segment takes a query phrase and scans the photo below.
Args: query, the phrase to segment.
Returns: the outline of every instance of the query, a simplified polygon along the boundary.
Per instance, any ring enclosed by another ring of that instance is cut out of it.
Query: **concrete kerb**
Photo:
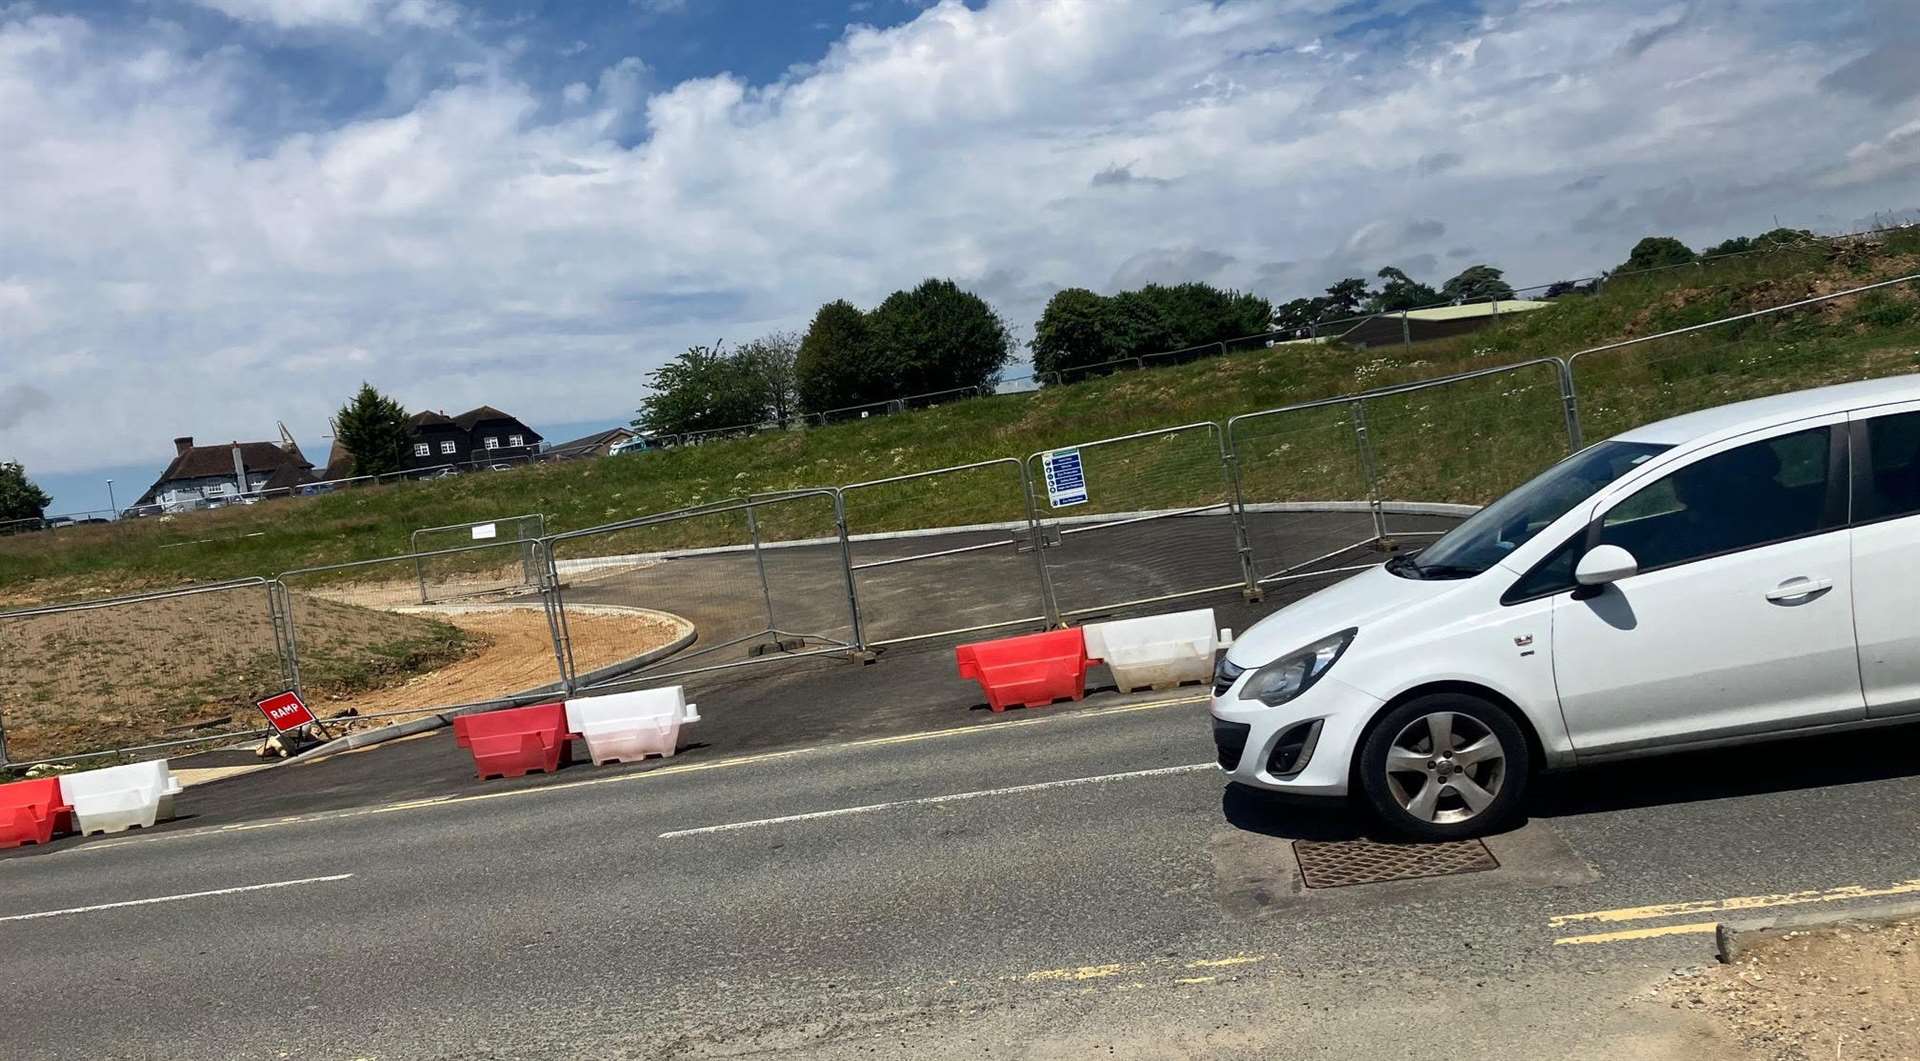
[[[1715,931],[1716,955],[1722,963],[1732,964],[1756,945],[1797,932],[1854,925],[1873,926],[1920,918],[1920,901],[1885,901],[1847,909],[1810,912],[1717,923]]]
[[[555,681],[486,701],[458,705],[424,717],[337,738],[295,756],[285,763],[312,762],[334,755],[416,735],[451,725],[453,717],[531,704],[565,691],[563,683]],[[684,628],[674,641],[576,677],[576,686],[590,687],[624,675],[679,652],[697,640],[697,628],[686,618],[657,610],[613,605],[593,605],[588,608],[598,614],[642,614],[668,620]],[[492,604],[488,605],[420,606],[408,610],[419,612],[480,612],[514,609],[535,609],[537,605]]]
[[[620,567],[666,559],[749,552],[756,547],[752,545],[728,545],[553,561],[556,573],[564,575],[587,572],[606,567]],[[981,532],[1023,530],[1028,526],[1024,520],[857,534],[847,536],[850,543],[909,539]],[[1316,501],[1245,504],[1244,512],[1267,514],[1302,513],[1367,513],[1373,511],[1370,501]],[[1434,502],[1382,501],[1381,511],[1395,515],[1469,516],[1478,511],[1480,506]],[[1044,522],[1054,526],[1073,526],[1166,515],[1187,510],[1146,510],[1053,517]],[[758,548],[768,550],[837,544],[836,537],[764,542]],[[1211,518],[1214,513],[1203,513],[1180,518]]]

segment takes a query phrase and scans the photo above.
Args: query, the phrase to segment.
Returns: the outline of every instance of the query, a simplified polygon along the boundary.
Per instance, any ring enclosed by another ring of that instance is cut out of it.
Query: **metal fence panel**
[[[1375,483],[1377,475],[1362,427],[1365,409],[1351,398],[1339,398],[1236,416],[1228,422],[1229,447],[1244,507],[1250,564],[1259,583],[1270,584],[1379,563],[1376,547],[1386,532]]]
[[[1090,442],[1033,454],[1027,459],[1041,525],[1044,574],[1061,619],[1249,586],[1238,507],[1217,424],[1199,423]],[[1076,502],[1043,489],[1050,458],[1077,449],[1084,480],[1085,500]]]
[[[23,763],[112,751],[133,753],[258,732],[263,725],[255,703],[282,689],[285,674],[266,580],[256,578],[172,591],[0,613],[0,729],[0,761]]]
[[[1376,498],[1381,502],[1381,531],[1390,540],[1417,540],[1437,536],[1453,523],[1419,511],[1416,501],[1479,506],[1494,500],[1568,454],[1574,448],[1562,402],[1562,364],[1552,358],[1481,371],[1400,388],[1389,388],[1359,401],[1362,453],[1373,461]]]
[[[416,579],[420,604],[537,587],[546,565],[535,543],[546,535],[544,514],[534,513],[437,527],[415,529],[409,537],[409,551],[416,556]],[[464,547],[489,543],[507,546],[520,543],[509,550],[469,550]]]
[[[419,601],[417,573],[422,563],[483,573],[503,569],[518,570],[528,549],[534,552],[539,571],[546,569],[539,542],[506,541],[426,554],[414,554],[289,571],[278,578],[298,687],[321,718],[351,712],[358,718],[384,719],[410,717],[562,686],[562,672],[546,599],[539,588],[511,587],[484,598],[469,596],[456,603]]]
[[[874,646],[962,635],[1014,626],[1042,626],[1050,619],[1033,518],[1031,490],[1023,462],[1013,457],[853,484],[844,488],[853,572],[867,643]]]
[[[548,540],[559,594],[559,619],[571,661],[570,674],[578,686],[644,680],[781,659],[849,651],[860,644],[859,616],[852,599],[840,498],[835,490],[815,489],[737,500],[558,535]],[[662,635],[641,643],[625,639],[612,643],[583,631],[581,618],[600,612],[621,613],[655,621]],[[587,665],[586,659],[619,656],[616,675]],[[642,660],[638,656],[678,644],[680,648],[658,659]]]

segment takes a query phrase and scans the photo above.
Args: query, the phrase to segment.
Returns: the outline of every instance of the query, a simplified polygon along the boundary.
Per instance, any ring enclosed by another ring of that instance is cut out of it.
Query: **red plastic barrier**
[[[0,850],[31,843],[42,844],[49,843],[54,834],[71,830],[71,808],[64,804],[58,778],[48,778],[0,785]]]
[[[1085,677],[1089,662],[1082,631],[1076,628],[961,645],[955,650],[960,677],[978,680],[993,711],[1002,712],[1009,706],[1043,707],[1061,699],[1081,700],[1085,694]]]
[[[456,716],[454,722],[456,744],[470,749],[480,778],[498,777],[520,777],[531,771],[552,772],[570,759],[570,740],[563,703],[556,702],[527,707]]]

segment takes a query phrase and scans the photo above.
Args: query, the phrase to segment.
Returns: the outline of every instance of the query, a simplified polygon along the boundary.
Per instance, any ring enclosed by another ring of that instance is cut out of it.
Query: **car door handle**
[[[1801,601],[1823,593],[1831,589],[1833,584],[1830,579],[1813,579],[1802,576],[1786,580],[1765,595],[1768,600],[1777,603],[1789,603]]]

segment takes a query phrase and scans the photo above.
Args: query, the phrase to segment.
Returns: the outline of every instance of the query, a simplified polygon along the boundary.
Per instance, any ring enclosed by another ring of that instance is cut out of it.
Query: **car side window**
[[[1920,411],[1875,417],[1856,426],[1864,429],[1869,457],[1854,480],[1853,519],[1857,523],[1888,519],[1920,513]]]
[[[1634,556],[1644,572],[1806,535],[1842,525],[1830,502],[1829,483],[1835,432],[1823,426],[1755,442],[1699,460],[1649,484],[1609,510],[1603,518],[1598,543],[1621,546]]]
[[[1571,590],[1577,585],[1574,573],[1578,558],[1584,554],[1586,533],[1584,528],[1551,552],[1516,582],[1502,597],[1502,604],[1513,604]]]

